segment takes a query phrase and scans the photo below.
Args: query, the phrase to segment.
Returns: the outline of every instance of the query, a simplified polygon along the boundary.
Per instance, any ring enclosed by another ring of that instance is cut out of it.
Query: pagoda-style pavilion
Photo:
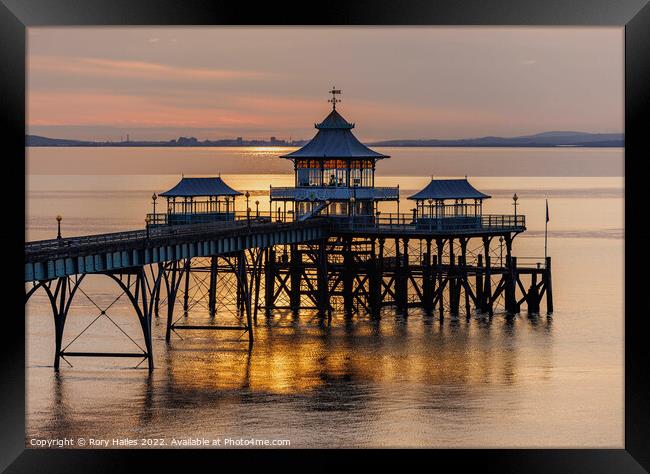
[[[414,219],[417,224],[438,229],[451,225],[465,227],[480,226],[483,200],[492,197],[479,191],[472,186],[467,179],[432,179],[427,186],[407,199],[416,201],[416,207],[414,211]]]
[[[153,214],[148,217],[151,225],[168,224],[173,225],[235,220],[235,200],[241,193],[231,188],[219,177],[182,177],[178,184],[169,190],[159,194],[167,200],[166,213],[162,214]],[[156,197],[154,194],[154,206]]]
[[[270,193],[271,202],[278,201],[291,204],[297,220],[303,220],[320,213],[333,217],[362,216],[374,217],[377,201],[398,200],[398,188],[375,188],[374,176],[376,161],[390,157],[370,149],[359,141],[351,131],[355,125],[342,117],[336,109],[336,104],[341,101],[335,97],[341,91],[334,88],[330,92],[332,96],[332,110],[326,118],[314,126],[318,131],[312,140],[299,149],[282,157],[293,161],[295,173],[295,188],[271,188]]]

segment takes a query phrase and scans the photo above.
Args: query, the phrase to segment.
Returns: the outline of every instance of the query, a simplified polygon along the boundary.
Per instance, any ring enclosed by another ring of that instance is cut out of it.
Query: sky
[[[335,86],[343,91],[337,108],[346,119],[356,123],[356,135],[366,141],[387,139],[464,138],[487,136],[515,136],[550,131],[623,132],[624,108],[624,29],[619,27],[534,27],[348,27],[344,28],[234,27],[106,27],[28,28],[27,87],[28,133],[51,137],[118,141],[128,133],[132,140],[153,140],[192,136],[202,139],[251,138],[308,139],[314,135],[313,123],[321,121],[330,109],[328,90]]]

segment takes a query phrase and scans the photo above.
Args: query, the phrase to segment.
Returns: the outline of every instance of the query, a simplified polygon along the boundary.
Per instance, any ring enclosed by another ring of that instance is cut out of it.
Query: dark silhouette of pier
[[[271,208],[268,213],[251,210],[248,191],[245,195],[229,187],[220,177],[183,178],[175,187],[159,195],[166,199],[165,212],[156,213],[157,194],[152,195],[153,213],[147,215],[145,230],[69,238],[62,238],[59,225],[57,239],[25,243],[25,282],[30,283],[25,299],[41,288],[49,298],[55,321],[55,370],[63,357],[133,357],[146,359],[152,370],[151,321],[166,307],[166,338],[169,342],[172,331],[216,330],[246,332],[250,346],[254,341],[254,327],[261,311],[269,318],[277,311],[289,311],[297,316],[303,311],[314,311],[329,322],[333,311],[343,311],[348,318],[363,312],[378,319],[386,306],[407,317],[410,308],[422,308],[428,316],[458,316],[462,310],[468,319],[475,312],[491,316],[502,299],[506,313],[517,314],[524,303],[529,313],[538,313],[545,295],[547,313],[553,313],[551,259],[518,260],[512,253],[513,238],[525,230],[525,217],[517,214],[517,195],[513,195],[514,215],[483,214],[483,201],[490,198],[463,179],[434,179],[419,192],[409,197],[416,205],[411,214],[399,213],[399,187],[375,187],[375,169],[378,162],[391,157],[368,148],[351,133],[354,126],[335,109],[341,90],[332,87],[331,112],[315,128],[319,131],[304,147],[281,157],[294,162],[295,187],[269,188]],[[141,325],[145,347],[134,353],[71,352],[61,347],[66,319],[75,295],[87,274],[101,274],[111,278],[128,298]],[[206,300],[211,324],[180,323],[174,318],[177,303],[186,315],[194,304],[191,299]],[[234,325],[218,324],[216,310],[219,297],[231,300],[241,322]],[[382,213],[378,206],[387,200],[397,204],[398,213]],[[246,198],[246,212],[235,213],[235,199]],[[190,294],[195,285],[205,290]]]
[[[506,313],[516,314],[525,303],[528,313],[538,313],[545,296],[547,313],[553,312],[551,273],[551,259],[521,260],[511,254],[514,237],[525,230],[524,216],[483,216],[484,225],[470,229],[454,228],[431,230],[414,223],[411,215],[388,216],[373,223],[319,216],[305,221],[272,221],[269,215],[252,216],[244,214],[229,222],[156,227],[146,230],[57,239],[25,243],[25,264],[26,300],[40,288],[48,295],[54,316],[56,347],[54,366],[58,369],[60,357],[87,356],[146,358],[152,369],[151,317],[167,317],[167,341],[172,330],[222,330],[247,332],[249,344],[254,344],[254,327],[260,314],[270,317],[277,311],[291,311],[295,316],[308,309],[329,320],[333,311],[343,311],[348,318],[361,312],[380,319],[383,308],[389,307],[406,316],[410,308],[422,308],[426,314],[439,317],[479,314],[492,315],[501,296]],[[127,353],[64,352],[61,348],[66,319],[77,290],[88,274],[104,275],[112,279],[127,296],[141,325],[145,346],[143,352]],[[215,317],[219,287],[226,284],[234,286],[224,290],[234,295],[236,310],[242,317],[244,324],[231,326],[215,323],[208,325],[174,324],[174,316],[177,311],[187,312],[193,304],[190,298],[206,298],[211,318]],[[190,296],[189,285],[202,279],[206,294]]]

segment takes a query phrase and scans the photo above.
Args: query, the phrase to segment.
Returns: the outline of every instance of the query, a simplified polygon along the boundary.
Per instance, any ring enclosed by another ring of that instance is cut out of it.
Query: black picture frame
[[[212,468],[235,462],[244,471],[253,462],[285,461],[311,469],[344,464],[350,467],[367,468],[370,463],[395,464],[403,468],[405,463],[424,462],[431,469],[479,469],[500,472],[642,472],[650,468],[650,414],[648,410],[648,338],[646,308],[647,278],[643,276],[643,246],[650,241],[650,234],[646,229],[641,207],[634,206],[646,188],[643,151],[650,120],[650,7],[647,0],[520,0],[495,1],[475,0],[415,1],[366,0],[350,2],[284,3],[267,2],[257,5],[240,2],[192,0],[0,0],[0,118],[4,137],[2,142],[6,201],[3,213],[6,222],[0,236],[4,258],[4,288],[8,305],[2,317],[0,336],[2,351],[0,455],[0,467],[10,472],[98,472],[155,467],[162,463],[167,471],[187,468],[187,460],[218,461]],[[13,201],[24,195],[25,161],[25,75],[26,27],[65,25],[173,25],[514,25],[597,26],[616,25],[625,27],[625,306],[625,448],[620,450],[564,449],[534,450],[477,450],[341,451],[336,452],[283,450],[274,451],[96,450],[30,450],[24,448],[25,380],[24,287],[20,275],[23,271],[24,209]]]

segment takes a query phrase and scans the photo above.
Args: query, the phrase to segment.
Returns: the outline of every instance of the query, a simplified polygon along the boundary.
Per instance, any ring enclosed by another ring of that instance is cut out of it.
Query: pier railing
[[[83,236],[77,236],[29,242],[25,242],[25,252],[26,256],[35,254],[87,246],[117,244],[156,238],[192,236],[225,230],[245,230],[254,225],[270,223],[268,218],[251,216],[250,220],[245,216],[233,221],[218,221],[185,225],[152,225],[142,230],[138,230]]]
[[[367,187],[355,186],[351,187],[343,186],[306,186],[302,187],[270,187],[270,197],[272,201],[294,200],[301,201],[308,201],[341,200],[345,201],[353,197],[357,199],[392,200],[399,200],[399,187]]]
[[[448,232],[479,231],[525,231],[525,215],[493,215],[471,216],[455,216],[435,218],[428,218],[414,217],[413,214],[382,213],[377,215],[368,215],[350,216],[343,219],[338,218],[332,219],[335,228],[342,228],[357,231],[370,230],[393,231]]]
[[[31,255],[85,246],[116,244],[151,238],[179,237],[228,230],[235,231],[239,230],[246,231],[256,226],[274,224],[285,224],[295,222],[293,212],[250,212],[237,211],[233,214],[233,219],[175,225],[167,224],[160,224],[161,219],[149,221],[158,223],[142,230],[138,230],[28,242],[25,243],[25,255]],[[386,213],[388,214],[344,216],[325,215],[312,218],[330,226],[334,230],[341,230],[359,232],[370,231],[393,232],[408,232],[420,234],[435,233],[509,231],[519,232],[525,230],[525,215],[501,215],[463,216],[436,218],[413,218],[412,214]]]

